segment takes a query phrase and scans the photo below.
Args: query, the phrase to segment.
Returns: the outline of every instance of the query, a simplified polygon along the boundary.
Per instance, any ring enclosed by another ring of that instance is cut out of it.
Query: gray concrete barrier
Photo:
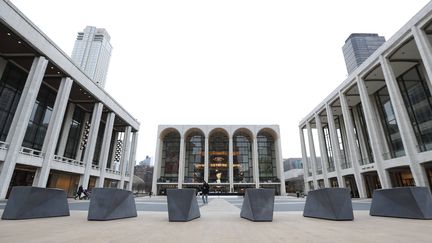
[[[253,221],[257,222],[266,221],[272,221],[273,219],[275,191],[274,189],[261,189],[247,188],[246,191],[241,210],[240,217]]]
[[[194,189],[167,189],[167,195],[168,211],[169,221],[178,222],[184,222],[192,220],[200,217],[200,212]]]
[[[90,204],[88,214],[88,220],[104,221],[124,218],[137,217],[136,204],[133,195],[131,191],[114,188],[93,188],[91,193],[90,200]]]
[[[66,192],[60,189],[45,188],[26,186],[17,186],[12,188],[8,201],[2,216],[2,219],[6,220],[27,219],[42,218],[51,217],[68,216],[70,215]]]
[[[349,190],[345,188],[324,188],[309,192],[307,197],[303,214],[304,217],[310,217],[323,219],[336,220],[340,221],[343,220],[352,220],[354,219],[351,199]]]
[[[396,217],[400,218],[423,219],[432,219],[432,197],[428,188],[424,187],[399,187],[401,188],[379,189],[374,191],[370,211],[370,216],[375,216]]]

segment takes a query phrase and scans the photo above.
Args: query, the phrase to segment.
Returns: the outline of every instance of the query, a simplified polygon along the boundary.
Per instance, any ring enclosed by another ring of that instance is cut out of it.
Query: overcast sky
[[[61,48],[67,53],[71,54],[77,33],[89,25],[107,29],[110,35],[113,50],[105,89],[141,123],[136,162],[155,154],[157,126],[161,124],[278,124],[281,130],[283,158],[301,157],[298,129],[298,123],[347,77],[347,73],[341,48],[348,36],[354,32],[380,33],[388,39],[422,8],[429,1],[425,0],[313,0],[295,1],[221,0],[215,1],[193,0],[160,0],[156,1],[112,0],[11,0],[17,7]]]

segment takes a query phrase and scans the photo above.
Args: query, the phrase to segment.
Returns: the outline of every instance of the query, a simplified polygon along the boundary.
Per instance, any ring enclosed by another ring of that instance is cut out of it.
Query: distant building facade
[[[303,169],[302,158],[289,158],[283,160],[284,162],[284,168],[285,180],[286,192],[289,193],[303,192],[304,190],[304,173]]]
[[[342,48],[348,73],[350,74],[358,67],[373,53],[385,42],[385,37],[372,33],[352,33],[345,42],[344,46]]]
[[[273,188],[278,195],[285,195],[285,188],[279,126],[275,125],[184,125],[160,125],[158,129],[158,136],[152,190],[154,194],[164,194],[167,188],[199,188],[205,179],[210,185],[210,193],[228,194],[233,193],[242,194],[246,188]]]
[[[105,84],[111,55],[112,47],[110,43],[110,36],[106,30],[102,28],[98,28],[91,26],[87,26],[83,32],[79,32],[77,36],[71,57],[74,63],[78,66],[98,85],[103,88]]]
[[[353,71],[348,77],[299,123],[299,129],[304,169],[306,190],[316,189],[323,184],[327,187],[342,187],[349,188],[353,197],[372,197],[374,190],[382,188],[406,187],[413,186],[432,187],[432,49],[432,2],[430,2],[407,23],[388,41],[379,48],[358,68]],[[318,149],[321,159],[317,158]]]
[[[139,162],[139,165],[146,166],[150,166],[151,162],[151,158],[150,156],[146,156],[146,158],[142,161]]]

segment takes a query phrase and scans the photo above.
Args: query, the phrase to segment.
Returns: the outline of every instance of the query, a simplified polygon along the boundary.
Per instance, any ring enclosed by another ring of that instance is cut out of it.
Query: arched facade
[[[204,180],[210,184],[210,193],[229,194],[243,194],[246,188],[274,188],[277,195],[285,194],[285,185],[280,181],[284,181],[282,167],[282,159],[280,150],[279,129],[278,125],[262,126],[247,125],[243,126],[214,126],[210,125],[196,126],[179,125],[175,126],[167,126],[161,125],[159,128],[154,181],[152,191],[156,194],[164,194],[168,188],[199,188]]]

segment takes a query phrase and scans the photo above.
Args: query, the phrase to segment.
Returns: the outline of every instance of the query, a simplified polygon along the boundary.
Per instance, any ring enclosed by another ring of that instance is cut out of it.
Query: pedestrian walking
[[[204,204],[207,204],[208,202],[209,185],[206,181],[205,182],[204,180],[202,187],[202,199]]]
[[[77,198],[80,199],[81,199],[81,195],[84,191],[82,185],[80,185],[74,199],[76,200]]]

